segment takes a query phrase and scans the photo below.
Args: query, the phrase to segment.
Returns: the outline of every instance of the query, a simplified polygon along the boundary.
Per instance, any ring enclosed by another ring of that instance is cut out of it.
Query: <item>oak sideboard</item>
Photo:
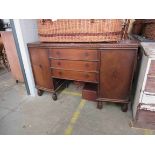
[[[94,84],[98,85],[96,90],[97,96],[96,100],[97,102],[97,107],[101,109],[103,106],[103,102],[109,102],[122,103],[121,105],[122,111],[127,111],[128,107],[128,103],[130,102],[130,97],[132,85],[133,78],[136,66],[137,60],[138,43],[134,41],[130,40],[126,40],[118,43],[40,43],[42,42],[29,43],[28,46],[32,68],[36,86],[38,90],[38,95],[42,95],[42,91],[48,91],[53,93],[53,99],[56,100],[57,96],[55,91],[59,85],[58,79],[63,80],[70,80],[81,81],[87,83]]]

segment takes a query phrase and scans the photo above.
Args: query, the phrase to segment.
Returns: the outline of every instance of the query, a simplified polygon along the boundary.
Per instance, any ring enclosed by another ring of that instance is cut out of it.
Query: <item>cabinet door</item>
[[[53,83],[50,70],[50,65],[48,57],[48,51],[47,49],[39,48],[31,48],[33,47],[29,48],[30,55],[31,61],[33,72],[34,77],[36,86],[38,88],[46,90],[52,90],[53,88]]]
[[[134,66],[136,61],[136,57],[137,53],[136,50],[130,49],[113,49],[111,50],[101,50],[101,57],[100,76],[100,81],[99,94],[100,98],[116,100],[125,101],[129,100],[130,90],[131,87],[134,70]]]

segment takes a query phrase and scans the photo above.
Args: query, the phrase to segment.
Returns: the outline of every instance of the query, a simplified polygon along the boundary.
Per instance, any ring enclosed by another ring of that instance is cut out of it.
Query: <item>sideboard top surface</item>
[[[133,40],[125,40],[117,43],[116,42],[110,43],[91,43],[93,42],[89,43],[70,43],[66,42],[68,43],[62,42],[48,43],[38,42],[28,43],[28,47],[32,47],[49,48],[82,48],[97,49],[95,48],[100,49],[104,49],[121,48],[136,48],[136,50],[139,45],[139,43],[137,41]]]

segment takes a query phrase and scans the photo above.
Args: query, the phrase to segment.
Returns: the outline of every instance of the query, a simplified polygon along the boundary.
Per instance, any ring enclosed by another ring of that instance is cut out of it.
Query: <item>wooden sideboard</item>
[[[34,43],[29,43],[28,45],[31,62],[35,81],[36,87],[38,90],[38,95],[41,95],[43,90],[46,91],[53,92],[56,96],[55,91],[58,82],[54,79],[65,79],[69,80],[82,81],[86,83],[91,83],[97,85],[97,107],[102,108],[104,102],[111,102],[122,103],[122,111],[127,111],[128,105],[130,101],[130,95],[135,68],[136,67],[138,43],[130,40],[126,40],[119,43],[42,43],[38,42]]]

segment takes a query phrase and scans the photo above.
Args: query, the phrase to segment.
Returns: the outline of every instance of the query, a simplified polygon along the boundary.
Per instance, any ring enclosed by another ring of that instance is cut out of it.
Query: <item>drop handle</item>
[[[39,67],[42,68],[42,65],[40,63]]]

